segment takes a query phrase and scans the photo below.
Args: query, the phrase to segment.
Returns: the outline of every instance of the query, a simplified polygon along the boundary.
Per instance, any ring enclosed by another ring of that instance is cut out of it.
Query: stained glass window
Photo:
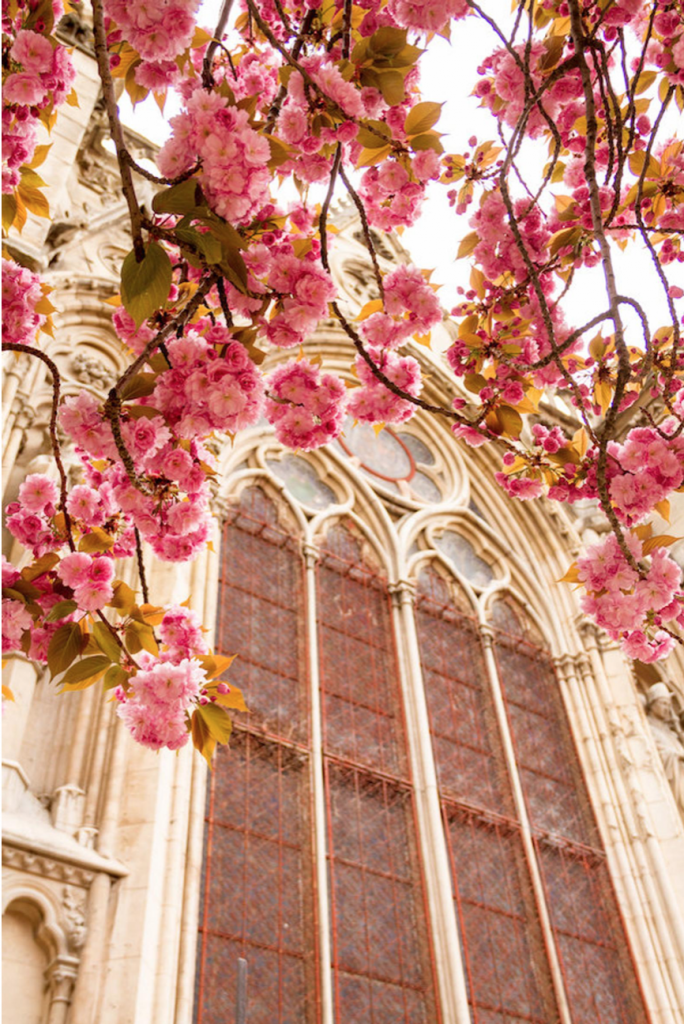
[[[268,459],[266,464],[276,476],[284,482],[289,492],[300,502],[312,508],[321,509],[335,503],[336,499],[334,491],[322,481],[313,466],[304,459],[295,455],[287,454],[278,459]]]
[[[495,650],[518,769],[535,842],[573,1024],[626,1024],[647,1019],[627,950],[627,942],[598,833],[552,665],[546,651],[528,640],[539,633],[524,613],[509,600],[495,611],[495,621],[504,621],[508,630],[497,632]]]
[[[318,574],[318,603],[324,755],[326,770],[336,1021],[343,1024],[371,1021],[376,1024],[431,1024],[435,1017],[422,883],[415,846],[415,828],[406,743],[386,582],[362,561],[360,546],[349,531],[340,526],[329,534]]]
[[[292,538],[279,524],[274,506],[259,488],[246,490],[223,531],[217,651],[238,654],[230,678],[247,694],[251,714],[238,714],[230,749],[221,749],[211,778],[205,838],[205,874],[200,929],[196,1015],[197,1024],[222,1024],[233,1018],[237,957],[248,959],[250,981],[249,1024],[307,1024],[316,1020],[317,944],[313,926],[308,731],[304,660],[302,562]]]
[[[486,587],[495,577],[494,569],[478,554],[473,546],[465,537],[450,530],[445,530],[435,542],[438,549],[445,554],[459,572],[475,586],[480,587]]]
[[[508,1024],[525,1021],[548,1024],[556,1015],[550,974],[514,805],[479,636],[473,623],[451,599],[447,587],[432,569],[420,574],[416,620],[435,760],[451,865],[454,898],[468,983],[468,994],[475,1024]]]
[[[240,655],[230,673],[246,695],[252,714],[237,714],[230,751],[220,750],[208,793],[196,1001],[197,1024],[222,1024],[233,1019],[237,957],[249,962],[248,1024],[321,1024],[323,978],[331,979],[334,1024],[433,1024],[441,1019],[409,746],[388,583],[359,527],[351,520],[328,527],[315,571],[305,572],[300,545],[262,489],[253,486],[231,510],[223,532],[217,634],[220,653]],[[451,888],[444,898],[453,906],[472,1024],[557,1024],[560,988],[570,1006],[570,1024],[631,1024],[647,1020],[632,967],[611,880],[553,671],[539,630],[512,596],[497,599],[491,613],[498,678],[485,652],[466,591],[440,562],[421,571],[414,607],[429,732],[411,740],[434,759]],[[435,543],[475,588],[495,579],[494,570],[466,538],[448,529]],[[314,508],[321,482],[305,459],[289,455],[284,464],[290,490]],[[311,681],[319,676],[321,751],[311,745]],[[319,917],[329,914],[330,963],[321,962],[327,942]],[[315,643],[306,635],[307,601],[315,619]],[[401,447],[411,461],[426,456],[416,444]],[[316,850],[323,857],[323,832],[328,874],[316,870]]]
[[[417,437],[405,431],[398,433],[387,427],[377,432],[370,425],[356,422],[349,416],[345,423],[344,432],[337,442],[342,451],[356,460],[362,472],[385,489],[414,500],[436,502],[443,498],[443,481],[440,473],[435,470],[435,457],[426,444]]]

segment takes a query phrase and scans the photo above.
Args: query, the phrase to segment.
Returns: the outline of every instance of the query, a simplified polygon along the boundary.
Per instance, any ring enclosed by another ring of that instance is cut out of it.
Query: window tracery
[[[320,460],[297,456],[293,467],[266,452],[258,459],[265,488],[269,472],[281,481],[282,500],[269,499],[255,470],[243,469],[239,503],[230,505],[223,538],[218,650],[226,654],[241,649],[232,679],[247,693],[252,715],[239,715],[231,754],[214,772],[207,819],[207,865],[197,1021],[212,1024],[231,1011],[211,995],[214,984],[230,991],[236,955],[246,955],[257,976],[256,1022],[416,1024],[438,1019],[434,921],[426,911],[427,892],[411,767],[417,744],[436,769],[444,849],[451,872],[454,919],[460,936],[462,970],[473,1024],[551,1024],[567,999],[572,1024],[628,1024],[643,1015],[610,878],[542,632],[525,607],[507,588],[512,574],[490,533],[476,539],[476,520],[416,511],[421,527],[411,532],[405,520],[396,527],[354,482],[354,460],[332,481]],[[416,574],[413,611],[421,665],[404,663],[386,575],[401,563],[400,537],[405,538]],[[399,678],[405,674],[411,691],[426,701],[430,735],[411,733]],[[422,458],[429,469],[440,463],[430,449],[386,433],[398,459]],[[212,911],[212,901],[233,898],[213,880],[237,874],[240,910]],[[374,514],[375,538],[364,530]],[[321,483],[338,502],[327,502]]]

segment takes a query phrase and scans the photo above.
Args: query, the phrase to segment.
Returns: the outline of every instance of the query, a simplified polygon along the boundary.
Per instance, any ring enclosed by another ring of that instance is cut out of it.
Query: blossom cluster
[[[179,77],[179,70],[174,60],[185,51],[192,41],[195,29],[195,17],[200,5],[200,0],[170,0],[157,4],[152,4],[127,0],[107,0],[104,5],[108,20],[108,43],[114,49],[124,40],[141,56],[142,62],[136,68],[136,81],[145,88],[158,90],[176,83]]]
[[[12,192],[21,182],[20,166],[31,164],[37,141],[37,130],[41,112],[59,105],[64,102],[75,81],[75,70],[66,48],[49,35],[31,29],[19,28],[6,55],[10,71],[3,83],[2,151],[3,156],[2,193]],[[62,13],[61,3],[55,3],[55,18]]]
[[[199,160],[202,168],[199,178],[204,192],[213,210],[232,224],[248,224],[268,201],[271,176],[267,166],[271,157],[269,141],[251,127],[248,112],[230,104],[229,99],[196,87],[187,100],[185,109],[169,121],[174,132],[158,154],[158,166],[165,176],[174,177],[186,172]]]
[[[577,576],[589,592],[581,598],[582,609],[614,639],[620,639],[624,650],[631,657],[650,662],[666,656],[673,648],[675,641],[672,635],[661,628],[664,624],[684,626],[684,592],[682,588],[680,566],[661,548],[657,547],[645,558],[645,544],[636,533],[627,533],[624,538],[634,560],[650,563],[643,579],[631,566],[613,534],[592,546],[577,562]],[[649,620],[649,631],[643,629],[645,615]]]
[[[276,438],[285,445],[293,449],[310,450],[332,441],[339,436],[342,431],[347,403],[347,393],[343,382],[334,374],[322,373],[319,366],[307,360],[303,359],[280,364],[267,378],[266,416],[274,427]]]
[[[2,258],[2,333],[4,341],[27,345],[34,341],[37,331],[45,321],[45,316],[36,312],[36,307],[43,297],[40,279],[38,275],[12,261]]]
[[[171,368],[159,374],[150,402],[182,438],[204,437],[217,430],[232,433],[256,423],[262,411],[264,388],[263,379],[243,346],[235,340],[227,329],[217,324],[213,326],[208,321],[199,323],[182,337],[170,340],[167,347]]]

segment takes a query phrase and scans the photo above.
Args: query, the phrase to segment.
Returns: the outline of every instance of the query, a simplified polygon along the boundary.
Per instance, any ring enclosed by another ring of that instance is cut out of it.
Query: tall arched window
[[[208,795],[196,1013],[197,1024],[220,1024],[233,1016],[237,956],[249,961],[249,1024],[639,1024],[648,1020],[553,668],[539,632],[507,589],[511,573],[479,520],[464,510],[464,532],[453,515],[421,513],[415,496],[404,499],[420,524],[413,533],[393,524],[352,469],[345,477],[336,460],[281,457],[271,442],[241,465],[255,479],[232,508],[223,528],[217,646],[222,653],[239,653],[231,677],[244,691],[252,714],[238,715],[230,751],[219,753]],[[420,566],[408,615],[418,652],[410,655],[403,610],[393,608],[387,566],[405,564]],[[428,796],[414,785],[413,766],[429,764],[436,780],[441,818],[426,811]],[[448,974],[459,971],[466,997],[445,1012],[439,997]],[[425,854],[428,841],[443,850],[443,873]],[[267,498],[271,473],[290,497]],[[444,914],[449,915],[455,940],[444,939]],[[427,727],[418,727],[418,704],[427,711]]]
[[[645,1013],[626,948],[625,936],[605,858],[550,658],[526,616],[511,601],[501,600],[494,605],[492,620],[495,630],[496,659],[521,782],[533,837],[573,1024],[631,1024]]]
[[[221,750],[211,777],[207,813],[204,886],[201,911],[196,1020],[202,1024],[221,1024],[233,1018],[237,957],[248,959],[250,975],[250,1024],[315,1021],[318,976],[312,876],[308,721],[304,632],[303,568],[295,539],[278,521],[275,507],[261,488],[249,488],[224,525],[217,636],[220,653],[239,652],[230,677],[247,693],[252,713],[238,715],[230,750]]]
[[[415,842],[415,822],[397,664],[386,581],[362,560],[359,543],[344,525],[328,532],[318,571],[317,596],[330,873],[333,964],[336,1018],[341,1022],[369,1021],[375,1024],[418,1024],[435,1020],[424,898]]]

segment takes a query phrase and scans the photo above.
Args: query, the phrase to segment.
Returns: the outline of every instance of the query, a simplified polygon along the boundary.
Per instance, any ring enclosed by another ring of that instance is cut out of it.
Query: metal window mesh
[[[306,679],[304,660],[302,563],[287,532],[278,525],[274,507],[260,489],[247,490],[223,534],[217,649],[222,653],[239,653],[231,671],[231,681],[243,688],[252,714],[239,715],[229,751],[219,751],[212,775],[208,801],[196,1001],[197,1024],[225,1024],[234,1018],[237,958],[244,955],[249,963],[249,1024],[305,1024],[317,1019],[318,969],[313,900]]]
[[[407,752],[387,590],[383,581],[362,561],[360,547],[350,531],[340,526],[329,533],[318,575],[318,603],[321,680],[329,849],[336,1024],[429,1024],[438,1019],[434,1000],[433,965],[428,941],[424,891],[414,843],[415,823],[408,773]]]
[[[495,648],[513,742],[534,837],[573,1024],[640,1024],[648,1019],[592,810],[552,665],[545,651],[524,639],[522,628],[518,637],[498,630]]]

